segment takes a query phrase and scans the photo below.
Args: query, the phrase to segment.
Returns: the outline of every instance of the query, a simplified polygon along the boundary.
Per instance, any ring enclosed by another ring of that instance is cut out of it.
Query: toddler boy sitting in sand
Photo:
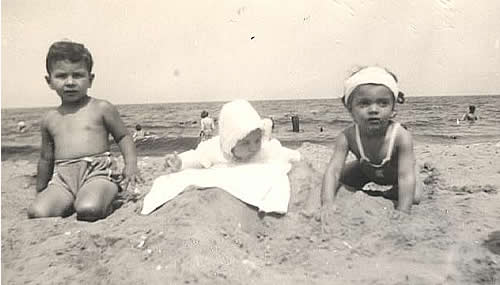
[[[286,175],[290,168],[290,162],[300,160],[300,152],[282,147],[279,141],[270,137],[270,131],[271,125],[261,118],[249,102],[242,100],[235,100],[224,105],[219,115],[219,135],[208,140],[201,142],[195,150],[191,150],[178,154],[170,154],[165,157],[165,168],[169,174],[156,179],[151,190],[144,200],[144,206],[141,213],[148,214],[152,211],[178,194],[187,186],[194,185],[201,187],[215,187],[224,189],[240,199],[266,212],[280,209],[275,212],[286,212],[288,203],[289,191],[288,179]],[[271,194],[279,205],[276,209],[272,203],[266,204],[266,195],[278,189],[283,189],[282,196]],[[263,193],[259,198],[251,195],[259,193]],[[275,178],[269,173],[277,173]],[[270,172],[263,172],[266,168]],[[266,188],[265,192],[262,188]]]
[[[365,67],[355,73],[345,81],[343,102],[353,118],[354,123],[342,131],[337,137],[333,155],[325,172],[320,197],[314,192],[310,196],[306,212],[311,214],[320,199],[322,222],[328,223],[328,215],[332,210],[336,194],[341,184],[359,189],[369,182],[374,182],[380,185],[393,185],[392,189],[383,194],[386,198],[397,199],[397,209],[409,214],[413,203],[419,203],[422,193],[422,181],[417,181],[418,175],[413,148],[413,143],[411,134],[397,122],[393,121],[396,98],[399,91],[396,77],[385,69],[378,67]],[[346,158],[349,151],[355,155],[357,160],[345,164]]]
[[[125,166],[123,170],[124,188],[131,182],[140,182],[135,146],[116,108],[108,102],[88,96],[86,91],[91,87],[94,77],[92,70],[93,63],[91,53],[81,44],[62,40],[51,45],[46,60],[47,75],[46,80],[50,88],[55,91],[61,100],[61,105],[56,109],[49,111],[41,123],[41,133],[42,137],[41,156],[38,165],[37,186],[36,184],[37,196],[27,212],[30,218],[65,216],[76,211],[78,220],[93,221],[106,217],[110,212],[112,202],[120,188],[118,182],[121,175],[117,172],[115,159],[111,156],[108,138],[110,133],[124,156]]]

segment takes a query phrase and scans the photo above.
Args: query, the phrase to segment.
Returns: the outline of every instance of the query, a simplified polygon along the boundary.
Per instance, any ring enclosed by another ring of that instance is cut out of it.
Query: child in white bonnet
[[[224,105],[219,115],[219,135],[208,140],[201,142],[195,150],[191,150],[178,154],[170,154],[165,157],[165,167],[168,174],[156,178],[150,191],[145,197],[141,214],[148,214],[182,192],[187,186],[194,185],[200,189],[213,188],[223,189],[242,201],[256,207],[263,212],[287,213],[290,196],[290,184],[288,178],[288,173],[292,167],[291,162],[300,161],[300,155],[298,151],[282,147],[278,140],[270,138],[270,125],[266,123],[246,100],[235,100]]]
[[[301,160],[299,152],[281,146],[279,141],[270,137],[270,125],[266,123],[266,119],[262,119],[248,101],[242,100],[235,100],[227,103],[222,108],[219,117],[219,135],[199,144],[197,148],[180,154],[170,154],[165,157],[165,168],[170,172],[176,172],[184,169],[193,168],[208,168],[220,164],[251,162],[264,162],[276,160],[289,162]]]

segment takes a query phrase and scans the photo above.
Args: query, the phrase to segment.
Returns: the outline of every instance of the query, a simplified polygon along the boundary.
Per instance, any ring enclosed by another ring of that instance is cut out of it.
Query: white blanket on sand
[[[208,188],[215,187],[223,189],[242,201],[256,207],[261,211],[266,212],[286,213],[288,209],[288,205],[290,197],[290,186],[287,173],[291,170],[291,164],[282,162],[267,162],[265,163],[250,163],[238,165],[220,165],[216,167],[201,169],[187,169],[180,172],[170,174],[158,177],[154,182],[151,190],[145,197],[141,214],[147,215],[182,192],[188,186],[194,185],[200,188]]]

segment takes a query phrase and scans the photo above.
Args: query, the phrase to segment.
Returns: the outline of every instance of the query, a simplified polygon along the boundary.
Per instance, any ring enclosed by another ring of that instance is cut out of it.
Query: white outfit
[[[283,147],[277,139],[263,139],[260,151],[247,162],[235,162],[231,151],[238,141],[254,130],[263,128],[262,119],[247,101],[237,100],[224,105],[221,111],[219,121],[221,135],[200,143],[197,148],[180,154],[179,156],[182,161],[182,171],[159,177],[154,181],[152,188],[145,198],[141,214],[148,214],[183,191],[187,186],[194,185],[204,188],[209,187],[215,187],[223,189],[246,203],[257,207],[260,211],[283,213],[287,212],[290,195],[290,187],[287,174],[291,168],[291,162],[300,160],[300,152]]]

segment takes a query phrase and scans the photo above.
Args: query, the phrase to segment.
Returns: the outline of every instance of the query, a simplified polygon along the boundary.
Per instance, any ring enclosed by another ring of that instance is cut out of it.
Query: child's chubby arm
[[[397,210],[407,213],[410,213],[411,208],[415,194],[416,181],[415,172],[415,157],[413,147],[413,141],[410,132],[403,130],[398,132],[398,136],[396,139],[396,145],[398,153],[398,201]]]
[[[143,181],[137,165],[137,157],[135,145],[131,135],[126,128],[115,106],[105,100],[101,100],[98,104],[98,108],[100,108],[103,115],[105,127],[113,137],[116,143],[117,143],[124,158],[125,166],[123,170],[123,175],[124,177],[123,184],[124,191],[128,187],[129,183],[142,183]]]
[[[204,164],[201,159],[197,150],[190,150],[179,154],[176,151],[172,154],[167,154],[164,158],[165,160],[164,165],[164,169],[167,174],[182,171],[180,170],[195,168],[208,168],[211,166],[211,162],[208,161]]]
[[[340,185],[340,180],[341,176],[345,163],[349,148],[347,139],[343,131],[337,136],[334,152],[327,167],[324,175],[322,187],[321,192],[321,202],[322,208],[326,206],[327,207],[333,203],[335,199],[337,191]]]
[[[183,152],[178,155],[176,151],[172,154],[168,154],[165,156],[164,169],[167,173],[177,172],[185,169],[198,168],[210,168],[214,164],[223,160],[221,156],[219,142],[218,137],[215,137],[203,142],[198,145],[196,149]]]
[[[320,196],[320,206],[319,218],[321,222],[322,231],[326,233],[330,232],[329,226],[334,213],[336,210],[335,200],[338,189],[340,185],[340,180],[349,148],[347,139],[344,132],[341,132],[336,139],[336,143],[334,148],[334,152],[326,169],[323,177],[323,181]],[[316,214],[316,218],[318,218]]]
[[[47,126],[50,119],[50,113],[42,120],[41,125],[41,136],[42,140],[41,147],[41,155],[37,167],[37,178],[36,189],[37,193],[43,191],[47,186],[52,177],[54,168],[54,142],[52,137],[49,131]]]
[[[334,210],[333,208],[335,196],[339,185],[340,185],[340,176],[342,172],[346,156],[347,156],[348,150],[347,140],[343,132],[337,136],[333,154],[323,176],[322,188],[313,189],[310,193],[306,204],[306,208],[304,212],[305,216],[315,216],[316,218],[326,222],[328,214]],[[320,211],[318,214],[318,208]]]

